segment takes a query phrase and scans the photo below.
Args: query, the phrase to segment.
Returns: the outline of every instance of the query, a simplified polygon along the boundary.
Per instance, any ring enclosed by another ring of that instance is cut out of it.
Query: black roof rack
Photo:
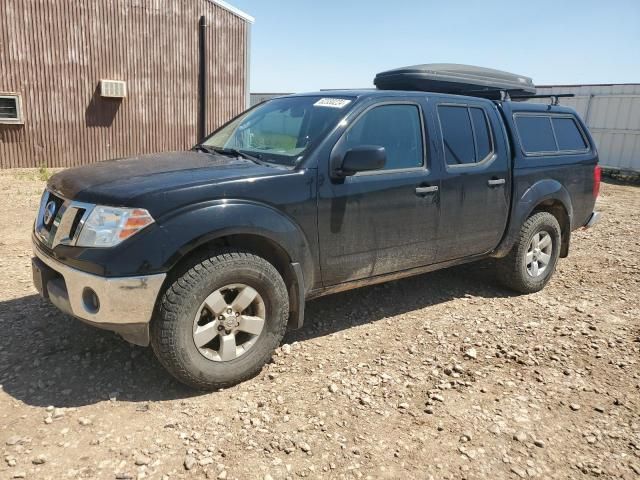
[[[475,96],[492,100],[507,101],[525,101],[531,99],[542,99],[547,98],[551,99],[551,105],[558,105],[559,101],[558,98],[565,98],[574,97],[576,94],[521,94],[517,93],[513,94],[507,90],[470,90],[464,91],[464,90],[459,93],[461,95]]]
[[[512,100],[519,100],[540,99],[547,98],[551,99],[551,105],[558,105],[559,101],[558,98],[565,98],[574,97],[576,94],[542,94],[540,95],[511,95],[510,98]]]

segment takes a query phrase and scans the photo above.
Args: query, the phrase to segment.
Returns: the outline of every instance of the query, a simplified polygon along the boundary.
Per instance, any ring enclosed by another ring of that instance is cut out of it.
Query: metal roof
[[[207,0],[232,13],[248,22],[253,24],[255,22],[255,18],[243,11],[231,5],[225,1],[221,0]]]

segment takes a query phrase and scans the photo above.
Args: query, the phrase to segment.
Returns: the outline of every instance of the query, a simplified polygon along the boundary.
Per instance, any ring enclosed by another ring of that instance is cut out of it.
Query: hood
[[[177,189],[204,184],[210,184],[228,180],[274,174],[285,169],[257,164],[249,160],[199,152],[185,151],[149,155],[105,161],[90,165],[68,169],[53,176],[48,183],[49,188],[65,198],[84,202],[114,205],[126,205],[133,199],[153,192]]]

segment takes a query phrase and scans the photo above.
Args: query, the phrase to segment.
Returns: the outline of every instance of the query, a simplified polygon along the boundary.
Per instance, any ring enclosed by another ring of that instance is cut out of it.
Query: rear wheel
[[[172,375],[185,384],[202,389],[226,388],[254,376],[270,358],[284,336],[288,319],[288,298],[285,283],[276,268],[264,259],[248,252],[230,251],[194,260],[190,266],[168,286],[162,297],[158,313],[151,325],[151,344],[159,360]]]
[[[561,241],[561,230],[557,219],[551,214],[547,212],[538,212],[528,218],[522,227],[517,241],[508,255],[498,261],[498,273],[501,283],[508,288],[523,293],[532,293],[542,290],[552,276],[556,266],[560,251]]]

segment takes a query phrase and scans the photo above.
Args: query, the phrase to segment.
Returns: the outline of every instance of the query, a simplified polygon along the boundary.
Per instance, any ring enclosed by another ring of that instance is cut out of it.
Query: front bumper
[[[149,325],[158,295],[167,274],[112,278],[93,275],[70,267],[47,255],[34,242],[33,249],[35,256],[32,260],[32,269],[34,284],[42,296],[49,299],[60,310],[96,327],[116,332],[132,343],[145,346],[149,344]]]

